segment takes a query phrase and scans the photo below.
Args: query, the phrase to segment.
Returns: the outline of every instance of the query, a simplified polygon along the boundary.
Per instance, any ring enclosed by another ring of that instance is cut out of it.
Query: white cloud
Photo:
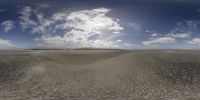
[[[9,49],[16,48],[18,47],[13,44],[8,40],[0,39],[0,49]]]
[[[107,16],[107,15],[111,10],[112,9],[103,8],[99,8],[95,9],[85,10],[70,12],[66,11],[58,12],[47,18],[43,14],[40,10],[34,10],[30,7],[25,7],[21,10],[20,14],[21,13],[20,19],[21,19],[20,23],[24,31],[25,30],[29,28],[31,33],[44,33],[36,40],[39,42],[39,46],[48,47],[52,47],[60,48],[58,47],[66,48],[87,47],[109,48],[118,47],[121,42],[117,41],[119,36],[123,34],[120,32],[124,29],[119,23],[120,20]],[[32,19],[33,15],[36,19],[34,20]]]
[[[64,25],[60,25],[62,29],[73,28],[75,30],[81,30],[87,33],[98,33],[104,31],[102,30],[106,30],[103,32],[118,32],[124,29],[120,26],[117,21],[110,17],[106,16],[110,11],[110,9],[102,8],[97,8],[99,9],[86,10],[80,11],[76,11],[69,14],[69,16],[67,13],[64,17],[64,19],[60,18],[55,18],[57,19],[61,19],[65,21],[66,21],[66,22],[62,24]],[[62,14],[58,14],[58,16],[57,17],[60,15],[62,15]],[[56,16],[55,14],[54,16]],[[67,21],[68,23],[66,23]]]
[[[190,41],[189,42],[190,44],[199,45],[200,45],[200,38],[195,38]]]
[[[177,33],[181,33],[184,34],[182,33],[190,34],[190,35],[199,31],[199,25],[200,25],[199,21],[187,20],[186,21],[180,22],[178,22],[176,27],[172,30],[171,31],[170,33],[176,34]]]
[[[156,37],[158,38],[154,38],[148,41],[143,41],[142,43],[145,45],[151,45],[154,44],[152,45],[157,44],[166,44],[175,43],[176,40],[174,38],[168,37]]]
[[[23,8],[20,12],[21,16],[20,17],[20,24],[23,30],[25,30],[29,28],[31,28],[38,25],[37,24],[37,23],[31,19],[31,17],[33,13],[34,12],[32,8],[28,6],[27,6],[23,7]]]
[[[44,8],[48,8],[48,5],[43,4],[38,7],[40,8],[34,9],[32,7],[28,6],[23,7],[23,8],[20,12],[21,16],[20,17],[20,24],[22,28],[22,30],[30,30],[31,33],[47,33],[49,31],[53,31],[49,29],[51,28],[49,28],[50,26],[53,22],[53,19],[52,21],[49,19],[45,18],[43,13],[39,11],[41,10],[40,9]],[[33,19],[34,18],[36,19]]]
[[[190,38],[191,38],[191,34],[187,33],[175,33],[174,31],[170,33],[165,35],[161,35],[160,33],[152,33],[150,36],[148,41],[143,41],[142,44],[147,45],[157,45],[160,44],[158,45],[163,44],[171,44],[177,42],[181,39],[185,39],[183,40]]]
[[[186,33],[172,33],[167,35],[170,37],[179,38],[184,38],[182,39],[186,38],[190,38],[192,36],[190,34]]]
[[[1,25],[4,31],[7,32],[8,32],[14,28],[15,28],[15,24],[14,26],[15,23],[13,21],[9,20],[2,22]]]
[[[157,37],[161,35],[158,33],[154,33],[150,36],[153,37]]]
[[[43,35],[42,37],[37,40],[37,41],[42,42],[37,46],[41,47],[50,48],[63,48],[64,45],[65,47],[65,41],[61,36],[57,36]]]
[[[166,44],[163,46],[170,46],[174,48],[176,46],[177,48],[177,44],[185,44],[188,40],[190,44],[199,44],[199,41],[200,39],[196,38],[193,38],[195,39],[189,41],[193,36],[194,35],[198,32],[199,32],[199,25],[200,25],[199,21],[191,21],[185,20],[187,21],[179,22],[177,23],[176,28],[175,26],[172,30],[171,29],[169,33],[165,34],[151,32],[152,33],[149,37],[149,40],[141,42],[145,45],[152,45],[150,46],[156,45],[156,47],[163,47],[162,44]]]
[[[117,42],[122,42],[122,40],[118,39]]]
[[[182,34],[175,34],[171,33],[166,35],[161,35],[161,34],[156,32],[155,34],[155,32],[151,34],[149,38],[149,40],[145,41],[142,42],[143,45],[156,45],[167,44],[171,44],[176,42],[176,38],[185,37],[185,33],[184,35]]]
[[[118,42],[120,41],[113,42],[111,41],[103,41],[98,39],[94,40],[89,40],[83,36],[82,40],[81,37],[74,36],[70,37],[65,36],[63,37],[57,35],[55,36],[48,35],[44,35],[40,38],[39,39],[40,43],[37,45],[38,47],[47,48],[75,48],[88,47],[93,48],[91,47],[98,48],[112,48],[117,47],[115,48],[119,47],[115,44]]]

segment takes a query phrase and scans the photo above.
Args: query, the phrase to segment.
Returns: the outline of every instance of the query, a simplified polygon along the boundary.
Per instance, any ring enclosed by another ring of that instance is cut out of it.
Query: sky
[[[47,49],[57,48],[61,49],[72,48],[100,48],[139,49],[200,49],[200,0],[83,0],[12,0],[0,0],[0,49],[30,49],[34,48]]]

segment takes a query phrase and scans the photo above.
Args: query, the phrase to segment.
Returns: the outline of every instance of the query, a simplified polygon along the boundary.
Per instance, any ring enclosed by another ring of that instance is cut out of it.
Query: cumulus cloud
[[[158,38],[154,38],[148,41],[143,41],[142,43],[145,45],[160,44],[166,44],[175,43],[176,40],[174,38],[168,37],[156,37]]]
[[[190,44],[199,45],[200,47],[200,38],[195,38],[190,41],[189,42]]]
[[[8,32],[14,28],[15,28],[15,24],[14,26],[15,23],[13,21],[9,20],[2,22],[1,25],[4,31],[7,32]]]
[[[18,47],[13,44],[8,40],[0,39],[0,49],[9,49],[16,48]]]
[[[116,33],[122,30],[123,30],[123,26],[122,28],[118,23],[118,21],[113,19],[113,18],[106,16],[110,11],[110,9],[103,8],[99,8],[97,9],[87,10],[71,12],[68,16],[68,14],[63,14],[66,12],[62,12],[54,15],[55,16],[54,20],[55,19],[66,21],[66,22],[58,26],[57,27],[57,28],[66,29],[73,28],[73,31],[83,31],[87,33],[100,33],[105,29],[107,30],[104,30],[108,32]]]
[[[38,44],[40,47],[59,48],[69,48],[86,47],[107,48],[117,48],[122,41],[119,41],[118,37],[123,34],[120,32],[124,29],[119,23],[119,21],[121,20],[110,17],[107,15],[111,10],[112,9],[103,8],[99,8],[95,9],[85,10],[70,12],[66,11],[58,12],[54,13],[53,15],[49,17],[45,17],[43,13],[38,10],[34,11],[31,7],[24,7],[21,12],[21,17],[20,15],[21,20],[20,23],[22,27],[23,30],[30,29],[32,34],[33,33],[43,33],[40,38],[35,39],[40,43]],[[35,16],[36,20],[32,20],[32,16]]]

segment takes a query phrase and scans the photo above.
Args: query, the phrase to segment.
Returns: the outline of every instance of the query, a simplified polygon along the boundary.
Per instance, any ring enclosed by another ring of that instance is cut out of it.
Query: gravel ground
[[[45,51],[33,50],[34,51],[2,52],[0,54],[0,99],[3,100],[200,100],[200,51],[134,51],[112,50],[57,50]]]

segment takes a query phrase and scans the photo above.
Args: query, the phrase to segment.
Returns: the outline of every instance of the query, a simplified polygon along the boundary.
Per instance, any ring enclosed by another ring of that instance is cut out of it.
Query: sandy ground
[[[3,100],[199,100],[200,94],[200,52],[196,51],[134,51],[112,50],[58,50],[40,51],[35,51],[0,52],[0,99]]]

